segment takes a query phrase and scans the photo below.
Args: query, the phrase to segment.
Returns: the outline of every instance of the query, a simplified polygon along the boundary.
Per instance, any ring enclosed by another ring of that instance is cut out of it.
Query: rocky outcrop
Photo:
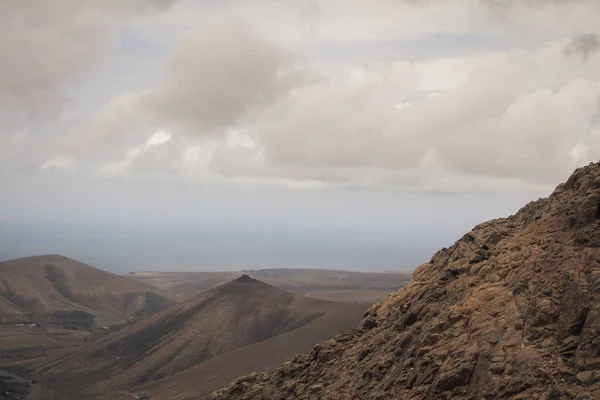
[[[438,251],[427,264],[421,265],[415,272],[411,283],[371,308],[358,328],[317,345],[311,352],[299,355],[275,370],[242,378],[212,395],[212,399],[466,399],[521,399],[566,400],[600,399],[600,164],[595,163],[578,170],[548,198],[529,203],[513,216],[480,224],[450,247]]]

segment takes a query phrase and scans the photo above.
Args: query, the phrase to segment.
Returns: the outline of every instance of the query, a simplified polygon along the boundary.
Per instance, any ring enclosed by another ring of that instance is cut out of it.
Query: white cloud
[[[316,0],[311,2],[258,0],[217,3],[182,1],[155,2],[142,0],[132,3],[109,1],[100,6],[65,0],[24,13],[32,3],[11,1],[10,18],[22,15],[25,29],[5,21],[0,33],[21,38],[14,42],[7,41],[0,55],[12,60],[0,69],[0,104],[11,127],[0,140],[0,166],[3,171],[26,161],[38,170],[67,170],[67,159],[77,163],[78,171],[94,171],[110,175],[157,175],[183,179],[222,180],[238,184],[269,184],[291,187],[359,187],[428,191],[523,190],[549,186],[564,178],[573,167],[600,157],[600,130],[591,123],[599,111],[600,84],[599,3],[589,0],[543,2],[539,1],[432,0],[424,1]],[[62,114],[64,90],[78,78],[85,85],[85,73],[111,54],[114,37],[124,25],[143,38],[171,49],[157,70],[161,71],[153,86],[118,92],[86,121],[71,121]],[[158,4],[160,13],[148,14],[145,6]]]
[[[157,131],[148,139],[144,147],[144,151],[150,148],[155,147],[168,143],[172,138],[172,134],[168,132],[162,131]]]
[[[109,0],[98,2],[71,0],[35,1],[31,0],[4,0],[0,14],[0,105],[0,168],[15,173],[38,171],[39,167],[54,154],[69,150],[64,145],[70,124],[68,112],[70,88],[85,80],[86,73],[92,70],[112,55],[118,31],[137,17],[163,11],[173,4],[173,0],[139,0],[127,1]]]
[[[159,86],[154,89],[131,93],[123,93],[116,96],[104,105],[93,117],[87,129],[80,136],[78,150],[85,147],[98,154],[98,147],[110,150],[128,145],[128,138],[135,137],[153,127],[160,127],[189,136],[217,135],[237,124],[244,118],[266,105],[301,79],[301,74],[292,71],[293,59],[285,49],[258,36],[253,30],[236,23],[212,26],[179,42],[164,63]]]
[[[46,162],[40,167],[40,171],[53,171],[71,174],[71,173],[75,172],[75,168],[77,163],[77,161],[71,158],[58,155],[60,156],[55,156]]]
[[[255,126],[256,138],[265,157],[261,159],[253,152],[237,150],[229,155],[226,173],[247,176],[283,176],[324,181],[336,185],[409,188],[445,187],[447,182],[464,181],[474,185],[471,189],[489,188],[485,181],[501,181],[520,190],[526,185],[551,185],[574,169],[573,161],[583,163],[600,156],[600,151],[591,145],[599,138],[587,128],[597,111],[600,94],[600,57],[591,55],[585,63],[564,57],[565,41],[560,41],[531,52],[517,51],[484,55],[478,60],[469,59],[472,73],[433,96],[429,95],[399,111],[396,103],[405,93],[424,88],[432,90],[441,86],[427,81],[427,71],[437,68],[434,60],[407,69],[403,64],[391,72],[371,71],[371,78],[356,80],[333,77],[297,89],[261,115]],[[403,76],[418,77],[410,83]],[[237,172],[232,159],[238,160]],[[226,168],[214,164],[215,170]]]
[[[3,61],[0,66],[0,103],[2,110],[0,116],[16,122],[22,118],[55,117],[60,113],[65,94],[65,85],[80,77],[83,72],[93,67],[109,54],[116,30],[131,18],[139,14],[163,9],[174,1],[148,0],[138,0],[127,2],[109,0],[94,4],[90,2],[74,0],[57,0],[50,2],[43,2],[28,0],[4,0],[0,17],[0,57]]]
[[[132,147],[126,150],[125,157],[119,160],[101,164],[96,173],[101,176],[116,176],[129,175],[132,171],[144,174],[147,173],[153,174],[171,173],[175,170],[172,165],[180,159],[182,152],[181,140],[176,144],[172,142],[173,136],[171,133],[164,131],[155,131],[146,141],[144,145],[140,146]],[[175,145],[169,147],[169,143]]]
[[[151,94],[149,101],[150,111],[166,123],[182,129],[192,134],[210,134],[216,129],[222,129],[237,123],[240,118],[284,91],[294,82],[294,77],[289,75],[289,70],[292,60],[283,48],[260,37],[253,30],[237,24],[223,26],[207,27],[199,34],[176,45],[172,54],[166,62],[163,80],[160,88]]]

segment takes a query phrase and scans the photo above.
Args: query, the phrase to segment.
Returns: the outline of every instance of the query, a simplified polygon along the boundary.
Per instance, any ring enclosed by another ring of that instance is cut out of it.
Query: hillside
[[[153,398],[165,400],[197,400],[205,398],[213,391],[241,376],[256,372],[261,372],[276,367],[287,359],[298,353],[308,350],[317,343],[330,337],[353,328],[360,322],[365,311],[365,305],[339,304],[324,315],[296,329],[257,343],[252,344],[221,355],[160,381],[140,388],[141,392],[146,392]]]
[[[321,269],[309,269],[281,268],[238,271],[184,272],[131,272],[130,276],[165,290],[180,299],[188,298],[217,286],[237,277],[241,274],[248,274],[268,284],[290,292],[328,300],[355,303],[371,303],[381,300],[391,292],[405,286],[410,280],[411,273],[401,271],[393,272],[364,272]]]
[[[592,164],[578,170],[548,198],[529,203],[513,216],[480,224],[450,247],[438,251],[430,261],[417,269],[410,284],[374,306],[359,328],[321,343],[273,371],[242,378],[212,396],[213,400],[236,399],[507,399],[579,400],[600,398],[600,164]]]
[[[57,391],[68,386],[71,393],[83,390],[87,393],[99,394],[121,389],[127,389],[164,378],[237,349],[310,325],[317,335],[310,344],[286,343],[289,349],[304,349],[329,335],[338,333],[360,321],[366,307],[328,302],[291,294],[244,275],[237,279],[206,292],[82,348],[75,352],[62,355],[41,366],[40,371],[49,383],[60,382]],[[257,360],[249,359],[245,361],[251,368],[242,369],[237,375],[226,375],[228,380],[255,370],[262,362],[258,356]],[[263,350],[268,357],[274,357],[283,350],[288,357],[289,350],[266,346]],[[213,374],[224,373],[218,368],[234,371],[230,363],[210,369]],[[340,321],[332,327],[330,321]],[[275,363],[267,363],[266,367],[273,367]],[[245,362],[237,358],[231,361]],[[210,386],[214,390],[220,386]]]
[[[0,324],[16,323],[32,321],[47,324],[70,326],[89,329],[95,326],[120,325],[146,317],[175,304],[169,295],[154,287],[131,278],[115,275],[58,255],[45,255],[0,262]]]

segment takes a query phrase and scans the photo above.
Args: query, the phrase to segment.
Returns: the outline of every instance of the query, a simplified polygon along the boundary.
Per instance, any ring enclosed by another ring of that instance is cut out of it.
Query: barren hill
[[[322,316],[298,328],[257,343],[252,344],[221,355],[162,380],[140,388],[154,398],[165,400],[198,400],[206,398],[210,393],[237,378],[250,373],[261,372],[275,367],[294,355],[308,350],[315,344],[332,336],[353,328],[361,321],[365,309],[365,305],[349,304],[339,304]]]
[[[359,322],[365,310],[364,306],[334,303],[291,294],[244,275],[235,280],[206,292],[82,348],[76,352],[59,357],[42,366],[41,370],[48,380],[77,391],[85,389],[86,393],[99,394],[121,389],[127,389],[172,375],[231,351],[290,332],[304,326],[311,326],[317,335],[309,346],[325,338],[319,331],[331,335],[337,333]],[[288,349],[266,346],[256,360],[239,358],[229,359],[233,363],[240,362],[250,365],[250,369],[242,369],[235,375],[225,375],[230,379],[255,370],[261,357],[271,357]],[[217,364],[209,371],[214,374],[223,373],[223,369],[236,371],[232,364]],[[290,349],[306,349],[292,342],[286,345]],[[339,321],[337,328],[327,325],[330,321]],[[272,367],[272,362],[265,366]]]
[[[131,278],[115,275],[58,255],[45,255],[0,262],[0,323],[15,323],[29,321],[86,328],[98,325],[115,325],[124,324],[153,314],[175,304],[169,295],[154,287]]]
[[[312,351],[297,356],[276,370],[239,379],[228,387],[214,394],[213,399],[513,399],[566,400],[600,399],[600,164],[592,164],[578,170],[548,198],[529,203],[513,216],[480,224],[450,247],[438,251],[430,261],[417,269],[410,284],[374,306],[359,328],[318,344]]]
[[[411,273],[402,271],[374,272],[364,272],[321,269],[302,269],[287,268],[283,269],[265,269],[238,271],[186,272],[131,272],[130,276],[160,288],[181,299],[188,298],[210,289],[235,278],[241,274],[248,274],[268,284],[289,292],[332,301],[361,302],[371,304],[384,298],[387,294],[404,286],[410,281]]]

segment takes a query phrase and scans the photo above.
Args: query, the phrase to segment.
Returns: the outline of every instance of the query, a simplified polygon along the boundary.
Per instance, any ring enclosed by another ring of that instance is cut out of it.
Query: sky
[[[226,269],[303,266],[361,269],[414,269],[437,249],[449,245],[480,221],[512,214],[525,203],[547,195],[576,168],[600,158],[600,3],[594,0],[233,0],[217,2],[204,0],[52,0],[4,0],[0,22],[0,259],[43,253],[62,253],[113,271],[149,269]]]

